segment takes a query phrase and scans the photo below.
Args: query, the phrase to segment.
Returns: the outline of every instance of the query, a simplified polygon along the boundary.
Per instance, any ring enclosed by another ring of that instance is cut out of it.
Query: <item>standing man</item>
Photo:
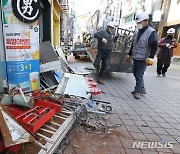
[[[143,77],[147,66],[152,65],[153,59],[156,53],[157,49],[157,36],[156,32],[153,28],[149,26],[148,21],[149,16],[148,15],[146,12],[142,12],[138,14],[137,14],[136,18],[137,26],[138,30],[134,33],[133,37],[132,44],[131,48],[126,58],[126,61],[130,61],[132,55],[133,59],[133,74],[135,78],[136,82],[136,84],[133,92],[131,93],[133,94],[135,99],[139,99],[140,98],[140,94],[146,94],[146,91],[144,85],[144,81]]]
[[[105,30],[101,30],[95,33],[94,36],[97,40],[98,38],[98,50],[95,61],[94,62],[94,66],[96,70],[97,74],[99,71],[98,78],[97,82],[103,84],[104,84],[103,79],[102,79],[106,70],[108,66],[110,56],[111,52],[112,51],[114,46],[113,45],[116,40],[117,40],[118,36],[115,36],[114,31],[115,33],[115,26],[114,22],[109,22],[107,25],[107,29]],[[100,66],[100,62],[102,62],[101,65],[101,69]],[[100,72],[99,70],[100,68]]]
[[[174,28],[169,28],[167,32],[167,36],[163,38],[161,38],[158,44],[159,50],[158,54],[157,55],[158,59],[157,64],[157,74],[158,78],[162,73],[163,78],[164,77],[166,76],[167,69],[169,68],[171,61],[171,57],[173,57],[173,48],[176,48],[177,46],[176,39],[174,38],[175,30]]]

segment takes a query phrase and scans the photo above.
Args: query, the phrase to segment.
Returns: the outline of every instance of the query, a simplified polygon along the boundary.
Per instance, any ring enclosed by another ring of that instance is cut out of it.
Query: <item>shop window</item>
[[[134,14],[132,14],[126,17],[125,18],[125,23],[131,22],[134,18]]]

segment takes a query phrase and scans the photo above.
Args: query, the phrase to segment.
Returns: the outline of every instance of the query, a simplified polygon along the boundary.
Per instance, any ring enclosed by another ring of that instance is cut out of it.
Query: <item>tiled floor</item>
[[[135,100],[130,92],[134,89],[135,82],[134,78],[132,74],[120,73],[113,73],[110,75],[106,76],[104,85],[97,85],[101,88],[103,92],[100,96],[96,96],[95,98],[100,100],[109,101],[113,107],[113,113],[109,118],[109,123],[112,125],[118,125],[118,127],[114,127],[107,136],[102,136],[96,133],[88,133],[80,128],[72,134],[73,143],[78,146],[75,147],[76,153],[81,154],[121,154],[119,153],[128,154],[166,154],[173,153],[180,154],[180,65],[172,65],[169,70],[166,77],[156,77],[155,66],[148,68],[145,74],[145,83],[147,94],[142,96],[139,100]],[[133,148],[133,143],[144,142],[148,144],[157,142],[162,144],[164,148],[147,148],[147,145],[143,148]],[[74,153],[72,147],[68,147],[65,153],[67,154]],[[169,144],[170,141],[174,148],[166,148],[164,144]],[[96,78],[95,74],[92,72],[92,76]]]

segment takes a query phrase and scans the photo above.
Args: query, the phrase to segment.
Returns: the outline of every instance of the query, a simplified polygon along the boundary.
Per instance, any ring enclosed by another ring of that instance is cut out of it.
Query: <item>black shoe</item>
[[[162,74],[163,77],[166,77],[166,74]]]

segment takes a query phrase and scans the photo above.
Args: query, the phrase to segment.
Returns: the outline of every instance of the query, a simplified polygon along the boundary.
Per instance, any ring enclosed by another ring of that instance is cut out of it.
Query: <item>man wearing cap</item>
[[[147,66],[152,65],[152,62],[157,50],[157,34],[155,30],[151,27],[149,26],[148,21],[149,17],[147,13],[146,12],[142,12],[138,14],[137,14],[136,18],[137,28],[137,32],[136,30],[134,34],[133,37],[132,45],[128,54],[126,58],[127,61],[130,61],[132,56],[133,60],[133,74],[135,78],[136,82],[136,84],[133,92],[131,93],[133,94],[135,99],[139,99],[141,94],[146,94],[146,91],[144,85],[144,81],[143,77]]]
[[[174,38],[175,30],[174,28],[169,28],[167,32],[167,36],[163,38],[161,38],[158,44],[159,50],[158,54],[157,55],[158,60],[157,63],[157,74],[158,78],[162,73],[163,78],[164,77],[166,76],[167,69],[169,68],[171,61],[171,57],[173,57],[173,48],[176,48],[177,46],[176,39]]]
[[[109,22],[107,25],[107,29],[105,30],[101,30],[95,33],[94,36],[97,40],[98,38],[98,50],[94,64],[93,64],[95,68],[97,73],[98,73],[98,78],[97,82],[103,84],[104,84],[103,79],[104,74],[108,66],[110,55],[111,51],[112,51],[114,46],[113,45],[116,40],[117,40],[118,36],[119,35],[115,36],[114,31],[115,33],[115,23],[113,22]],[[100,66],[100,61],[101,63],[101,69]],[[100,72],[99,70],[100,68]]]

